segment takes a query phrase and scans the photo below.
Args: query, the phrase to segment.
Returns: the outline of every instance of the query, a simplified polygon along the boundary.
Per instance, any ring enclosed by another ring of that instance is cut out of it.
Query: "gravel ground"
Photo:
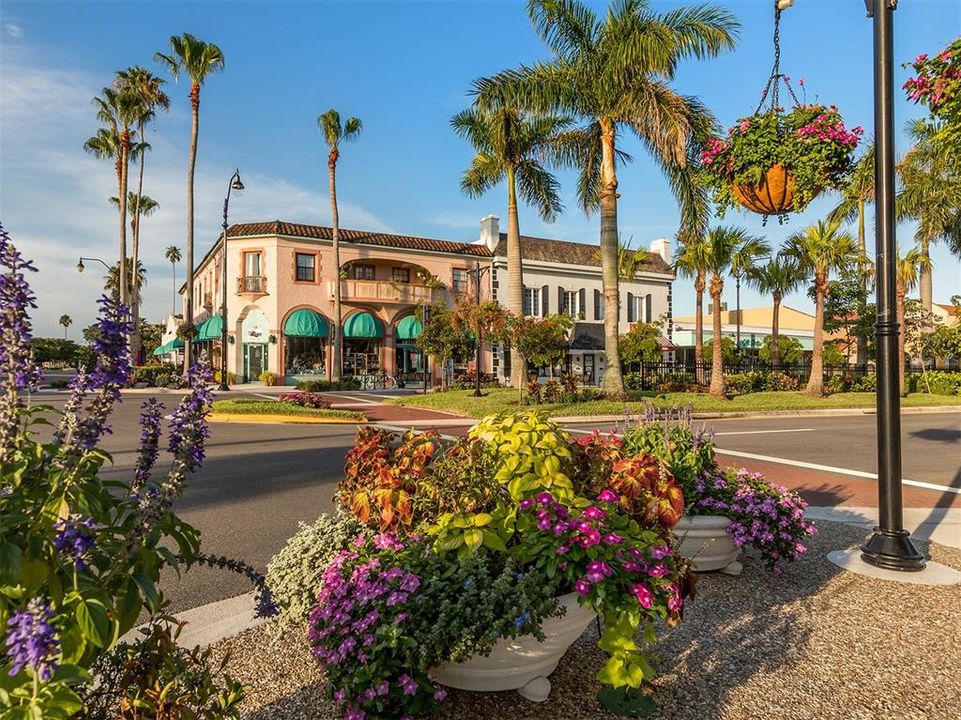
[[[857,544],[864,538],[860,530],[836,523],[821,523],[808,555],[776,576],[768,575],[757,560],[747,558],[743,575],[737,578],[713,574],[700,576],[696,599],[689,605],[684,622],[676,630],[664,632],[656,648],[659,673],[651,688],[658,707],[657,717],[678,720],[838,719],[853,720],[956,720],[961,717],[961,666],[955,654],[961,642],[961,586],[929,587],[886,582],[842,572],[824,558],[828,551]],[[245,720],[319,720],[338,717],[324,697],[322,676],[309,651],[302,629],[283,630],[271,623],[219,643],[216,652],[231,651],[231,673],[254,687],[245,703]],[[451,691],[439,717],[454,719],[585,719],[613,717],[596,704],[597,684],[592,678],[602,661],[593,624],[569,651],[551,678],[553,689],[548,702],[533,705],[512,692],[486,694]],[[928,549],[934,560],[961,570],[961,551],[934,545]]]

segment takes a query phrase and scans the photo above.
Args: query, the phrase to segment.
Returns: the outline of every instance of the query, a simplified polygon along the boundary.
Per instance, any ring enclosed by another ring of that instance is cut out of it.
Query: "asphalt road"
[[[295,531],[300,521],[310,521],[332,508],[331,497],[342,472],[345,452],[351,446],[356,428],[351,425],[287,425],[215,423],[207,447],[207,458],[202,469],[189,480],[187,491],[175,506],[178,513],[201,531],[204,552],[245,560],[262,572],[268,561]],[[758,419],[729,419],[708,421],[717,431],[716,443],[720,449],[869,472],[876,471],[875,416],[861,415],[848,417],[786,417]],[[961,413],[904,415],[904,477],[941,486],[961,487]],[[224,571],[199,567],[178,579],[172,573],[164,578],[163,587],[175,612],[249,591],[247,580]],[[103,447],[114,455],[114,466],[106,472],[112,477],[129,478],[135,461],[139,434],[138,407],[147,395],[127,395],[110,420],[115,432],[106,438]],[[180,401],[178,395],[167,393],[158,396],[170,410]],[[837,484],[861,482],[862,492],[866,482],[834,475]],[[62,394],[42,398],[54,405],[62,404]],[[923,500],[939,497],[937,492],[919,490]],[[162,454],[157,470],[165,468]]]

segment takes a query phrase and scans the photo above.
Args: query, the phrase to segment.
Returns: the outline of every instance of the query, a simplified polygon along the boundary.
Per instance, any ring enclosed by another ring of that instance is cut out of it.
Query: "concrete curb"
[[[914,540],[937,543],[946,546],[961,549],[961,509],[953,508],[903,508],[903,527],[910,531]],[[807,508],[806,517],[810,519],[843,523],[862,527],[866,534],[878,523],[878,511],[877,507],[840,506],[836,507],[812,506]]]
[[[795,410],[700,412],[693,413],[693,419],[732,419],[737,418],[744,419],[778,417],[836,417],[870,415],[876,415],[876,408],[864,408]],[[550,418],[556,422],[571,424],[578,424],[604,422],[619,422],[624,420],[625,414],[616,415],[580,416],[558,416]],[[914,414],[941,413],[961,413],[961,406],[930,406],[901,408],[901,415]]]
[[[305,416],[296,416],[261,414],[254,415],[242,414],[232,414],[211,413],[207,418],[208,422],[252,424],[347,424],[366,424],[368,421],[366,417],[353,419],[345,418],[329,418]]]
[[[255,593],[251,592],[210,603],[178,613],[173,617],[184,624],[177,644],[188,650],[198,646],[204,647],[233,636],[264,623],[265,618],[255,618]],[[127,632],[121,639],[131,643],[138,637],[141,625]]]

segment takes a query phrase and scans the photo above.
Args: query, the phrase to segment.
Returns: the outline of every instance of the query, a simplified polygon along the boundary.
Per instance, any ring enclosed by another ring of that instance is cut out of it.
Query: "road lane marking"
[[[403,426],[394,424],[378,422],[369,423],[369,426],[394,432],[405,433],[409,431],[416,431],[419,429],[412,426]],[[445,434],[438,433],[439,437],[445,440],[452,441],[458,441],[462,439],[461,437]]]
[[[738,431],[716,432],[714,436],[744,435],[767,434],[782,433],[811,432],[817,430],[813,428],[798,428],[794,429],[780,429],[760,430]]]
[[[878,474],[818,464],[738,451],[726,450],[717,447],[716,452],[720,454],[803,468],[867,479],[878,480]],[[961,488],[907,479],[902,478],[902,484],[913,487],[961,495]]]

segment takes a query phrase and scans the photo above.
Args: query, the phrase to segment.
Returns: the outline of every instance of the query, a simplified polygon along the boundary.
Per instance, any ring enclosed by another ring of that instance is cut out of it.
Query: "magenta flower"
[[[560,545],[562,546],[558,546],[556,550],[556,554],[560,555],[564,555],[568,553],[570,549],[569,547],[565,545]]]
[[[611,576],[613,571],[611,569],[607,564],[601,561],[592,561],[587,564],[587,574],[586,576],[589,583],[596,584]]]
[[[597,499],[602,502],[612,503],[616,503],[620,501],[620,497],[617,493],[610,489],[606,489],[602,490]]]
[[[519,509],[526,511],[532,508],[534,504],[533,500],[529,498],[522,500],[519,504]]]
[[[639,583],[632,588],[631,593],[642,607],[646,609],[650,608],[653,602],[653,595],[650,589],[646,585]]]
[[[603,540],[604,544],[609,545],[615,545],[623,543],[623,538],[615,533],[608,533],[603,536]]]
[[[667,546],[663,545],[659,545],[651,548],[651,557],[657,560],[665,558],[671,554],[671,548]]]
[[[606,518],[606,514],[603,510],[596,506],[590,506],[583,511],[582,515],[590,520],[597,520]]]
[[[417,692],[419,685],[415,680],[405,673],[398,678],[398,683],[400,686],[404,695],[413,695]]]
[[[544,507],[553,503],[554,499],[551,493],[547,492],[541,492],[536,497],[537,502]]]
[[[580,579],[575,582],[574,590],[581,596],[585,596],[589,594],[590,590],[590,583],[584,579]]]
[[[435,701],[442,702],[447,696],[447,691],[442,687],[438,686],[435,690],[433,696]]]

